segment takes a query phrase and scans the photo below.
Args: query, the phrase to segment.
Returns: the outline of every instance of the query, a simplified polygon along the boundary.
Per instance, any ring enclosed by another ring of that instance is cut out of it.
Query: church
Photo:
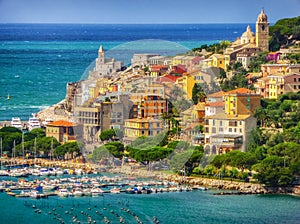
[[[256,56],[260,52],[269,51],[269,24],[267,16],[263,10],[260,11],[262,12],[258,15],[256,23],[256,33],[252,32],[250,26],[247,27],[246,31],[229,46],[225,50],[224,54],[225,58],[225,62],[228,66],[228,64],[233,61],[240,61],[246,69],[249,66],[250,58]]]

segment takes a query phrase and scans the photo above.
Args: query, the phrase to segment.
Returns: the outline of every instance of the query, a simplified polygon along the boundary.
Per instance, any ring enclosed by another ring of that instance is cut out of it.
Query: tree
[[[118,158],[122,158],[124,154],[124,145],[120,142],[112,142],[108,143],[104,145],[107,149],[114,157]]]
[[[199,83],[195,83],[192,90],[192,98],[193,102],[195,105],[199,102],[204,102],[206,98],[206,95],[201,86]]]
[[[110,129],[102,131],[99,137],[100,137],[101,141],[106,141],[111,140],[115,139],[113,138],[116,137],[116,134],[114,129]]]
[[[258,180],[262,183],[263,183],[267,186],[271,187],[286,186],[291,184],[293,180],[292,172],[289,168],[285,168],[284,166],[284,162],[283,158],[276,156],[269,156],[263,160],[257,168],[259,173],[256,175]]]

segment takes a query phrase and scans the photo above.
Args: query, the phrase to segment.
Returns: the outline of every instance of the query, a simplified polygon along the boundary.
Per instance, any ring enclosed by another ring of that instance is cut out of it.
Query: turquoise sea
[[[295,196],[287,195],[272,195],[218,196],[213,194],[218,191],[214,190],[203,191],[197,190],[186,192],[176,192],[145,194],[104,194],[104,196],[94,197],[82,197],[60,198],[52,196],[47,199],[16,198],[0,192],[0,210],[2,214],[0,217],[0,223],[12,224],[19,223],[45,224],[60,223],[58,220],[59,216],[66,223],[73,223],[73,217],[77,216],[77,223],[88,223],[88,216],[90,215],[94,223],[104,223],[104,216],[110,220],[110,223],[119,223],[119,216],[123,217],[126,223],[138,223],[132,214],[136,214],[143,223],[154,223],[153,218],[155,215],[161,224],[171,224],[180,223],[184,224],[197,223],[229,223],[227,224],[242,223],[256,224],[263,223],[284,223],[295,224],[300,222],[300,198]],[[129,209],[130,213],[125,210]],[[40,213],[36,211],[40,209]]]
[[[81,25],[71,24],[67,25],[45,24],[0,24],[0,120],[9,120],[13,117],[20,117],[23,121],[27,121],[31,114],[36,112],[61,100],[65,97],[65,91],[66,83],[78,80],[85,76],[86,71],[97,56],[98,45],[103,44],[105,50],[110,50],[109,56],[118,58],[121,48],[116,47],[129,42],[149,39],[164,40],[158,45],[162,51],[167,43],[181,51],[222,40],[233,40],[244,32],[248,24],[197,24],[163,25]],[[132,195],[124,194],[116,195],[108,194],[103,197],[95,198],[73,198],[61,199],[54,197],[38,200],[13,198],[4,193],[0,193],[0,223],[8,224],[21,223],[43,224],[59,223],[53,213],[61,214],[66,223],[72,223],[72,216],[64,213],[73,209],[73,214],[77,216],[81,223],[87,223],[87,216],[82,215],[81,212],[90,214],[97,223],[104,223],[96,211],[100,212],[105,215],[114,223],[120,222],[110,211],[116,212],[125,218],[126,223],[137,223],[135,219],[120,208],[126,208],[138,215],[143,223],[154,223],[151,218],[155,215],[162,224],[189,223],[300,223],[300,198],[287,195],[258,195],[236,196],[219,196],[213,195],[214,191],[191,191],[193,192],[152,194],[148,195]],[[36,213],[33,206],[41,210],[41,214]],[[11,100],[6,100],[9,93]],[[254,26],[250,24],[253,31]]]

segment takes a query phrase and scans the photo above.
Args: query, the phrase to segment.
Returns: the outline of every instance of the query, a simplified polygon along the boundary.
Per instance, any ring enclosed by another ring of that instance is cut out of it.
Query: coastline
[[[46,167],[53,166],[64,168],[73,169],[83,169],[86,173],[91,173],[98,170],[101,170],[109,173],[126,175],[138,178],[151,178],[162,181],[174,182],[174,183],[186,185],[199,187],[203,187],[208,189],[223,190],[215,194],[220,195],[235,195],[258,194],[290,194],[300,196],[300,186],[290,187],[267,187],[262,184],[257,183],[232,181],[228,180],[216,179],[201,177],[188,176],[186,177],[175,174],[172,174],[159,171],[151,171],[140,168],[134,167],[136,166],[125,165],[117,167],[105,167],[95,164],[87,162],[86,163],[70,161],[52,161],[44,159],[38,159],[37,158],[35,162],[34,159],[28,160],[16,159],[17,164],[21,164],[25,162],[32,165],[36,163]],[[10,160],[6,160],[7,163],[10,163]]]
[[[61,120],[70,119],[70,116],[67,114],[62,112],[58,113],[57,114],[56,110],[59,109],[63,104],[64,106],[65,98],[57,103],[50,106],[40,111],[36,114],[37,118],[41,121],[43,121],[48,118],[50,118],[54,120]]]

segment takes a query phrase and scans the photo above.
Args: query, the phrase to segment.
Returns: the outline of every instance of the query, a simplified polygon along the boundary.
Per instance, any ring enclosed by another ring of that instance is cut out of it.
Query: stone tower
[[[267,17],[266,13],[265,15],[263,8],[258,16],[256,23],[256,46],[262,50],[260,51],[269,51],[269,23]]]
[[[100,47],[98,51],[98,63],[100,64],[104,64],[105,61],[103,60],[105,60],[105,56],[104,52],[103,47],[101,44]]]

